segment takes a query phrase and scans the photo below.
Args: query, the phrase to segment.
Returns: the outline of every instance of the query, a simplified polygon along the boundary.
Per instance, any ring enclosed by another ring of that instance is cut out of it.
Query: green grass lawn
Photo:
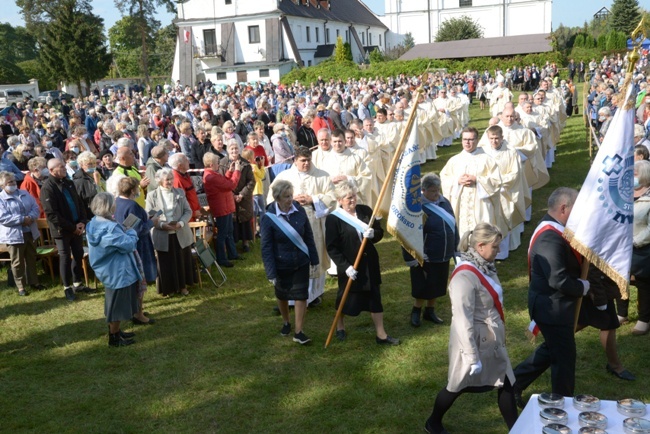
[[[388,235],[378,246],[383,272],[382,291],[387,332],[403,341],[399,347],[380,347],[374,343],[374,330],[369,314],[347,319],[348,340],[342,343],[334,340],[328,349],[322,348],[334,315],[335,279],[329,278],[323,304],[308,311],[305,330],[314,343],[304,348],[279,335],[282,320],[271,312],[276,300],[260,262],[259,242],[234,269],[227,269],[228,281],[221,289],[193,288],[190,297],[160,298],[151,287],[146,299],[146,308],[157,321],[156,325],[135,327],[125,324],[127,330],[135,330],[137,344],[126,348],[108,348],[102,294],[81,295],[76,303],[66,303],[61,286],[41,277],[50,289],[21,298],[4,284],[6,278],[0,274],[0,413],[0,432],[215,433],[420,433],[437,391],[446,384],[450,304],[447,297],[439,299],[437,313],[447,322],[439,327],[427,322],[415,330],[409,324],[411,305],[409,276],[396,240]],[[590,163],[582,117],[570,118],[564,131],[548,186],[534,192],[533,222],[527,225],[521,247],[497,267],[504,288],[509,353],[513,366],[523,360],[534,348],[524,335],[529,320],[526,306],[527,292],[526,247],[536,222],[544,215],[547,196],[558,186],[580,187]],[[637,398],[648,400],[648,336],[631,336],[632,323],[619,329],[619,351],[625,366],[637,376],[637,382],[624,382],[605,373],[605,357],[595,329],[579,332],[576,393],[591,393],[603,399]],[[445,426],[453,433],[503,433],[507,431],[496,406],[496,393],[462,396],[445,418]],[[460,151],[458,140],[452,147],[439,150],[439,160],[425,164],[422,172],[439,171],[450,156]],[[471,109],[472,124],[481,130],[487,125],[488,112]],[[549,373],[544,374],[526,393],[550,390]],[[632,318],[637,313],[632,302]]]

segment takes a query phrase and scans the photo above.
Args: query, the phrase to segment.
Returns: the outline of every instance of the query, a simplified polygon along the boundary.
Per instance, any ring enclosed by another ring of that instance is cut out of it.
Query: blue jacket
[[[136,249],[138,238],[137,233],[132,228],[125,231],[122,226],[114,221],[96,216],[86,225],[86,232],[88,243],[90,265],[98,278],[106,288],[115,290],[127,287],[143,279],[138,269],[134,253]]]
[[[24,179],[24,175],[16,165],[10,160],[3,155],[0,159],[0,171],[7,171],[13,173],[17,182],[20,183]]]
[[[36,221],[40,215],[40,209],[34,198],[26,190],[17,190],[14,195],[10,195],[3,189],[0,193],[0,243],[12,245],[24,243],[23,230],[22,224],[26,216],[32,217],[33,222],[30,226],[33,239],[36,240],[40,235],[38,230]],[[19,201],[22,203],[22,211]]]
[[[266,215],[262,217],[261,223],[262,243],[261,248],[262,258],[268,280],[277,277],[277,269],[288,270],[294,270],[307,264],[318,265],[319,259],[315,244],[312,230],[306,212],[297,202],[292,202],[297,210],[289,215],[289,223],[303,239],[309,251],[309,257],[303,253],[275,223]],[[267,208],[267,213],[276,214],[276,203],[272,202]]]

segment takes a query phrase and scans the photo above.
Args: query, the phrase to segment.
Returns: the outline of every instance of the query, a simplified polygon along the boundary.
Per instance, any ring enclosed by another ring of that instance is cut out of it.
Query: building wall
[[[271,12],[277,9],[277,0],[231,0],[231,4],[227,5],[225,0],[191,0],[187,2],[178,4],[178,17],[180,20],[189,19],[201,19],[207,17],[214,17],[218,18],[233,17],[244,15],[251,15]]]
[[[472,7],[460,7],[460,0],[385,0],[385,14],[381,19],[395,34],[390,36],[388,41],[389,47],[402,42],[404,33],[411,32],[416,44],[434,42],[435,36],[439,28],[444,21],[451,18],[458,18],[464,15],[469,16],[476,21],[483,27],[484,37],[516,36],[517,35],[547,33],[551,33],[551,20],[552,0],[472,0]],[[504,35],[504,18],[503,7],[506,3],[505,27]]]

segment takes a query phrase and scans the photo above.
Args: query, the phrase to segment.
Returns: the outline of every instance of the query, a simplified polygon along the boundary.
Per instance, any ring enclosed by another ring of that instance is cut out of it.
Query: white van
[[[0,89],[0,110],[8,106],[14,105],[18,102],[24,102],[25,98],[32,99],[32,95],[25,91],[16,89]]]

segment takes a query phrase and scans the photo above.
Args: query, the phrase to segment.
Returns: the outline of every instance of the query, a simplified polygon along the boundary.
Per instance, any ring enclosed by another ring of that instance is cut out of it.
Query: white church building
[[[549,34],[552,30],[551,18],[552,6],[552,0],[385,0],[385,12],[381,19],[391,31],[388,42],[390,46],[401,42],[407,31],[411,33],[416,44],[434,43],[436,34],[444,21],[466,15],[470,17],[482,27],[485,38],[539,34]]]
[[[268,81],[278,82],[279,78],[295,67],[315,65],[333,54],[337,37],[341,36],[344,42],[350,43],[354,60],[361,62],[374,48],[384,51],[388,28],[368,7],[358,0],[187,0],[178,4],[175,24],[179,30],[172,74],[173,80],[179,80],[184,84],[193,85],[199,80],[209,80],[217,84],[231,84],[237,82]]]

